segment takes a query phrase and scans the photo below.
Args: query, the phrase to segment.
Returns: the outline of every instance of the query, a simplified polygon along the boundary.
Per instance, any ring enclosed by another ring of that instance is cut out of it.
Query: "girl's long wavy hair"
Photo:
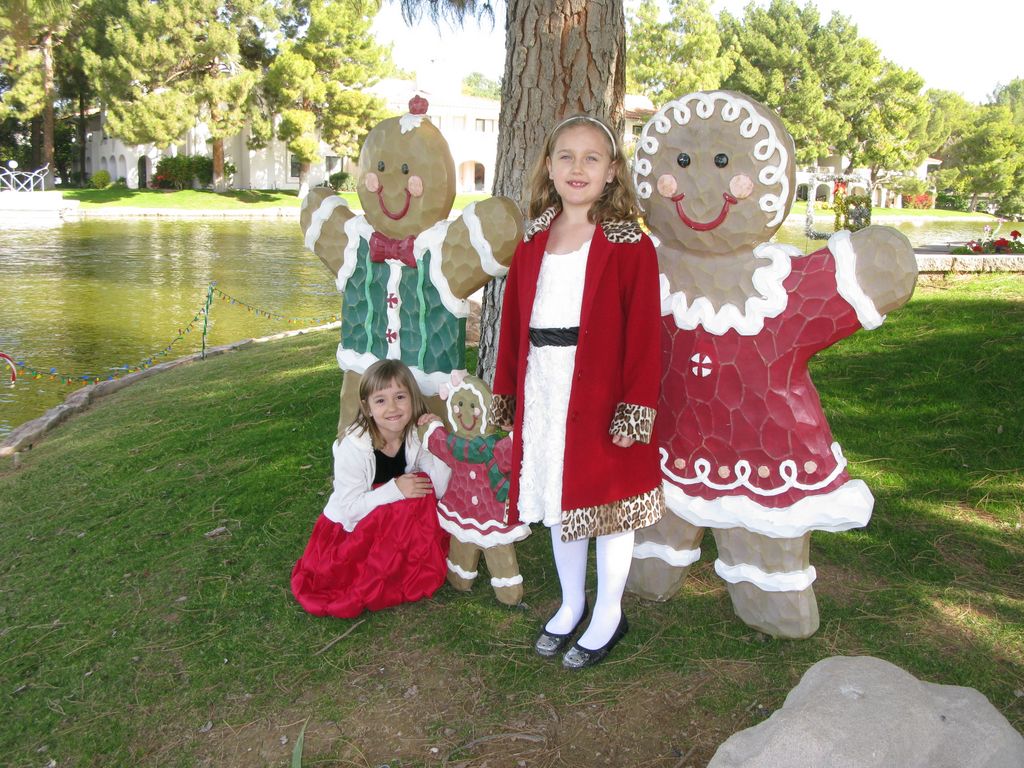
[[[371,416],[368,401],[371,395],[393,384],[397,384],[403,387],[409,392],[412,406],[412,414],[403,434],[403,440],[407,440],[410,432],[414,429],[419,418],[428,411],[425,400],[410,369],[399,360],[386,359],[377,361],[367,368],[362,377],[359,388],[359,410],[350,427],[359,435],[369,432],[374,448],[381,449],[384,445],[384,439]]]
[[[538,156],[531,171],[529,187],[530,195],[528,214],[531,219],[536,218],[549,208],[553,207],[560,211],[562,206],[561,200],[549,175],[546,162],[552,154],[557,139],[565,130],[582,125],[591,127],[603,136],[606,141],[615,134],[605,121],[587,115],[577,114],[563,121],[548,135],[542,151]],[[608,221],[636,220],[640,213],[632,182],[630,178],[628,164],[622,152],[621,141],[617,141],[613,147],[610,141],[609,146],[616,175],[606,186],[600,198],[595,201],[588,212],[588,221],[597,224]],[[600,129],[603,125],[608,134]]]

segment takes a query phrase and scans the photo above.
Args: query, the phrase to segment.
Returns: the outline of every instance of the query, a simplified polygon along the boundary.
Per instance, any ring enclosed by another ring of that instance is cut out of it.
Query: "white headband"
[[[590,116],[580,115],[575,115],[564,120],[556,126],[552,133],[553,136],[556,133],[564,126],[572,122],[587,121],[596,125],[607,135],[612,147],[612,158],[614,161],[617,151],[617,147],[616,142],[611,132],[603,122]]]

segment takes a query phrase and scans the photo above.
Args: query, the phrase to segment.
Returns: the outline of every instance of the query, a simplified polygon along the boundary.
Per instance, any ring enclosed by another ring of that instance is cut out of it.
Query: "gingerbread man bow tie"
[[[404,265],[416,269],[417,263],[414,254],[414,237],[410,236],[403,239],[394,239],[375,232],[370,236],[370,253],[371,261],[380,263],[389,260],[400,260]]]

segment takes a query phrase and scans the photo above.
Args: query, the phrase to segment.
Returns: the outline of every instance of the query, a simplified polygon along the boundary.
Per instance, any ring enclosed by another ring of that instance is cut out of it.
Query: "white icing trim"
[[[392,307],[385,297],[387,307],[386,313],[387,319],[387,329],[394,332],[395,336],[394,340],[385,339],[388,346],[387,358],[398,359],[401,353],[400,339],[401,335],[400,300]],[[403,265],[399,260],[387,260],[389,271],[388,282],[386,288],[387,295],[394,295],[399,298],[399,285],[401,281]]]
[[[727,92],[716,91],[691,93],[668,103],[655,113],[645,125],[637,143],[633,177],[639,198],[647,200],[653,192],[651,185],[638,177],[646,177],[652,172],[652,164],[640,154],[655,155],[660,147],[660,141],[651,131],[664,135],[671,130],[673,121],[680,126],[688,124],[694,113],[703,120],[714,115],[716,102],[722,102],[721,117],[727,123],[737,122],[745,111],[747,117],[738,123],[742,138],[751,139],[763,128],[768,135],[754,145],[753,154],[758,161],[765,162],[773,156],[778,155],[778,164],[765,164],[758,173],[758,180],[765,185],[782,187],[779,194],[765,194],[759,200],[760,210],[774,214],[766,226],[771,227],[781,223],[789,196],[789,178],[786,172],[789,163],[788,148],[770,121],[759,113],[754,104],[746,98],[736,96]],[[695,103],[694,110],[690,109],[690,103]]]
[[[872,494],[864,482],[858,479],[849,481],[831,492],[806,496],[786,508],[773,508],[764,506],[746,496],[728,495],[709,500],[687,495],[677,486],[666,480],[663,485],[667,507],[677,516],[698,527],[725,528],[738,527],[773,538],[799,538],[810,530],[842,531],[865,526],[870,519],[874,501]]]
[[[815,483],[802,483],[797,478],[798,469],[795,461],[791,459],[783,460],[778,467],[778,474],[782,477],[783,483],[772,488],[763,488],[749,482],[752,474],[750,462],[743,460],[738,461],[732,468],[730,474],[735,476],[735,481],[728,483],[718,483],[710,479],[711,473],[711,462],[704,458],[695,459],[692,463],[696,476],[685,478],[677,475],[669,469],[669,454],[664,447],[659,448],[663,476],[679,485],[692,485],[699,484],[720,491],[730,491],[742,487],[760,496],[775,496],[783,494],[793,488],[806,491],[818,490],[832,483],[848,465],[838,442],[832,442],[831,451],[836,461],[836,465],[827,477]]]
[[[751,277],[753,285],[758,295],[747,298],[742,309],[734,304],[724,304],[716,311],[710,300],[703,296],[695,298],[690,304],[684,291],[672,292],[668,279],[664,274],[660,274],[662,315],[672,315],[678,328],[690,331],[700,326],[713,335],[722,335],[731,330],[745,336],[754,336],[762,331],[767,318],[775,318],[787,308],[789,296],[782,284],[791,272],[791,259],[800,254],[800,250],[790,245],[765,243],[754,248],[754,255],[758,258],[768,258],[770,262],[756,268]]]
[[[492,577],[490,582],[492,587],[496,588],[516,586],[523,583],[523,578],[521,574],[517,574],[516,576],[507,578]]]
[[[763,591],[770,592],[797,592],[809,588],[816,578],[816,570],[812,565],[803,570],[787,572],[766,572],[759,568],[750,564],[729,565],[716,558],[715,565],[715,571],[724,580],[730,583],[750,582]]]
[[[669,565],[677,567],[687,567],[698,561],[701,554],[700,548],[681,550],[677,550],[666,544],[661,544],[649,541],[634,545],[633,558],[637,559],[658,558]]]
[[[461,542],[474,544],[482,548],[486,549],[496,546],[518,542],[528,537],[532,531],[527,523],[522,523],[506,531],[487,530],[496,527],[505,527],[504,523],[497,521],[488,521],[485,525],[471,518],[465,518],[450,509],[443,501],[438,501],[438,507],[439,511],[438,518],[442,528]]]
[[[494,257],[492,248],[484,234],[481,222],[475,211],[477,203],[473,202],[464,208],[462,218],[468,230],[471,244],[479,256],[482,269],[488,274],[495,277],[503,277],[509,269],[498,262]]]
[[[835,258],[836,269],[835,273],[838,292],[851,306],[855,311],[858,319],[864,329],[873,330],[882,324],[885,317],[879,313],[873,301],[864,291],[857,280],[856,269],[857,256],[851,241],[851,233],[846,230],[840,230],[833,234],[828,243],[828,248]]]
[[[373,227],[367,222],[365,216],[359,215],[351,218],[345,223],[344,227],[347,238],[347,244],[344,251],[343,260],[336,279],[336,285],[339,292],[344,292],[348,280],[356,269],[358,261],[358,250],[362,239],[368,242],[374,231]]]
[[[470,382],[464,380],[462,383],[450,389],[446,402],[449,425],[458,433],[458,428],[452,408],[452,400],[455,393],[462,390],[467,390],[476,396],[480,404],[481,414],[481,419],[478,432],[482,436],[486,434],[488,426],[488,413],[483,409],[484,397],[482,391],[476,386]]]
[[[451,222],[445,220],[438,223],[423,232],[414,239],[414,252],[417,262],[422,262],[425,252],[429,250],[432,255],[430,267],[430,280],[438,292],[445,307],[450,313],[462,319],[469,316],[469,301],[457,298],[452,292],[442,270],[442,264],[444,256],[442,251],[444,240]]]
[[[361,353],[346,348],[339,344],[336,355],[340,369],[362,375],[368,367],[379,359],[371,353]],[[422,393],[426,396],[434,396],[438,394],[440,386],[448,381],[451,374],[447,372],[432,372],[428,373],[415,366],[408,366],[413,374]],[[391,359],[399,359],[397,355]]]
[[[420,127],[426,115],[422,114],[405,113],[399,118],[401,135],[409,132],[416,128]]]
[[[470,581],[475,579],[478,575],[478,571],[474,571],[470,572],[465,570],[453,562],[449,559],[446,559],[448,569],[462,578]]]
[[[348,202],[343,198],[335,194],[324,199],[312,215],[309,226],[305,235],[305,245],[307,249],[314,252],[321,234],[323,225],[328,221],[338,207],[348,208]],[[303,208],[309,199],[308,194],[303,203]]]

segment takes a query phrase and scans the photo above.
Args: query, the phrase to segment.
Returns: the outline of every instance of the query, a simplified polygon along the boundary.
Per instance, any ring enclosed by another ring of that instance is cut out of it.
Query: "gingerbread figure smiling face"
[[[911,297],[917,275],[913,250],[903,234],[885,227],[869,227],[856,233],[837,232],[822,249],[806,256],[794,247],[768,243],[790,209],[794,188],[794,143],[776,114],[738,92],[691,93],[662,107],[646,125],[638,143],[633,176],[646,221],[660,242],[664,362],[658,429],[666,504],[673,514],[638,532],[628,588],[650,599],[665,600],[679,589],[689,565],[697,560],[705,527],[713,530],[719,554],[714,570],[726,581],[736,614],[750,626],[779,637],[809,637],[820,622],[812,585],[817,572],[809,563],[809,537],[812,530],[840,531],[868,524],[874,499],[864,482],[849,476],[845,456],[833,438],[806,366],[810,356],[860,329],[872,329]]]
[[[437,391],[453,371],[465,370],[466,319],[470,311],[466,298],[496,276],[504,276],[522,232],[522,217],[516,205],[505,197],[494,197],[468,205],[457,219],[448,221],[455,195],[455,171],[451,152],[442,134],[427,117],[428,103],[418,95],[409,102],[409,113],[382,121],[368,133],[361,151],[357,191],[363,214],[352,213],[345,200],[326,187],[314,188],[304,200],[300,220],[306,244],[330,270],[343,297],[342,328],[337,360],[345,373],[341,396],[339,436],[358,410],[358,380],[369,365],[382,358],[400,359],[409,366],[433,410],[442,413]]]
[[[409,114],[384,121],[368,134],[360,153],[357,192],[367,220],[376,231],[394,239],[417,235],[431,225],[446,218],[451,210],[455,195],[455,169],[451,154],[441,133],[426,117],[428,101],[418,96],[411,99]]]

